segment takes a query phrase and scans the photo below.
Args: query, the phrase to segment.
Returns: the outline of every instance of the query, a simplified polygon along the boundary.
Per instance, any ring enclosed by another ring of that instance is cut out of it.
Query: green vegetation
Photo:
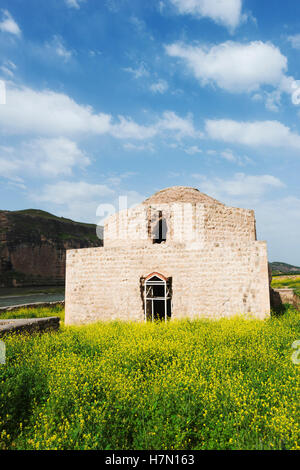
[[[0,283],[1,287],[26,286],[41,286],[63,282],[62,275],[65,268],[65,253],[67,249],[78,248],[98,247],[103,245],[103,240],[97,237],[103,237],[103,228],[92,224],[77,222],[39,210],[29,209],[18,211],[0,211],[1,218],[0,223],[0,231],[2,235],[0,242],[1,265],[0,274]],[[49,263],[49,270],[44,270],[45,258]],[[32,262],[26,262],[29,258]]]
[[[57,316],[60,318],[61,322],[64,322],[64,307],[61,305],[54,305],[50,307],[42,307],[24,308],[20,308],[16,310],[1,312],[1,319],[12,319],[33,318],[39,318]]]
[[[72,220],[67,218],[55,216],[54,214],[49,213],[49,212],[37,209],[27,209],[23,210],[15,211],[10,211],[10,214],[14,214],[29,215],[35,217],[41,217],[47,219],[51,219],[59,221],[72,223],[77,225],[81,225],[87,227],[94,228],[95,226],[96,225],[87,223],[79,222],[75,222]]]
[[[69,236],[71,238],[82,238],[89,237],[91,235],[96,235],[96,225],[92,224],[74,221],[63,217],[59,217],[45,211],[32,209],[16,211],[0,211],[5,213],[13,227],[14,232],[21,233],[23,237],[26,234],[42,234],[54,238],[65,237]],[[5,228],[5,232],[7,232],[7,228]]]
[[[271,262],[273,263],[269,263],[269,265],[271,269],[273,275],[281,275],[292,274],[300,274],[300,267],[294,266],[286,263],[280,262]]]
[[[300,337],[300,314],[291,308],[285,315],[263,321],[239,318],[217,320],[175,321],[165,324],[111,322],[78,327],[62,327],[60,332],[29,336],[17,335],[5,336],[7,363],[0,366],[0,446],[4,449],[247,449],[299,449],[299,367],[291,361],[292,343]]]
[[[61,240],[82,240],[82,236],[71,234],[62,233],[58,233],[57,237]],[[88,232],[85,236],[85,238],[93,242],[99,242],[99,239],[96,234],[96,232],[95,230],[95,234],[89,233]]]
[[[273,276],[272,283],[272,287],[275,288],[287,288],[285,287],[293,288],[296,294],[300,296],[300,275],[290,275],[288,276]]]
[[[59,217],[45,211],[32,209],[28,209],[29,210],[13,211],[9,212],[9,218],[12,220],[16,230],[21,229],[25,232],[32,234],[35,233],[43,234],[51,238],[63,241],[80,240],[88,240],[99,245],[99,239],[96,233],[96,225],[88,223],[78,222],[63,217]],[[51,226],[51,221],[59,223]]]

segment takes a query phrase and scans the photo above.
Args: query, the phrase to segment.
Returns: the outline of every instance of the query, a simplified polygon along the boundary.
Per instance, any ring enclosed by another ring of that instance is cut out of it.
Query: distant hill
[[[63,285],[65,278],[65,253],[67,249],[103,246],[103,242],[96,236],[96,225],[77,222],[40,210],[29,209],[18,211],[0,211],[0,287],[46,285]]]
[[[294,266],[286,263],[280,262],[271,262],[273,263],[269,263],[269,265],[272,271],[272,274],[300,274],[300,267]]]
[[[64,285],[65,279],[65,255],[67,249],[71,249],[103,246],[103,229],[101,240],[96,236],[96,225],[73,221],[73,220],[57,216],[41,210],[28,209],[17,211],[10,211],[0,210],[0,287],[29,286]],[[278,262],[269,263],[273,274],[300,274],[300,268],[286,263]]]

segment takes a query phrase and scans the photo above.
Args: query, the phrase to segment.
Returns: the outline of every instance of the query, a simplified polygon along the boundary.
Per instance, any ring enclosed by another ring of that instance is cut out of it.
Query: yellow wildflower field
[[[78,327],[62,327],[59,332],[33,336],[13,335],[4,337],[7,353],[6,364],[0,365],[0,448],[5,449],[157,449],[299,449],[299,365],[292,358],[292,344],[300,338],[300,313],[291,309],[283,315],[262,321],[238,317],[218,320],[176,321],[155,324],[111,322]]]

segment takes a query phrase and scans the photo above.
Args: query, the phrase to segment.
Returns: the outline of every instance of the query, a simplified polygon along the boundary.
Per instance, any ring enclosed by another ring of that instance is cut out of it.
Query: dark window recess
[[[164,281],[156,276],[154,275],[144,283],[144,296],[145,320],[155,321],[156,320],[163,320],[167,321],[171,316],[171,311],[172,307],[171,303],[172,293],[172,280],[170,277],[168,280]]]
[[[159,211],[159,217],[157,222],[152,233],[153,243],[154,244],[161,244],[162,242],[166,242],[168,229],[166,221],[162,216],[162,211]]]

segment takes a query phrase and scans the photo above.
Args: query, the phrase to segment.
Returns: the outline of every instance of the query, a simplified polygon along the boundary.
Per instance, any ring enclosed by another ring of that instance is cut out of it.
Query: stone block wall
[[[94,248],[67,251],[66,296],[66,324],[76,324],[110,320],[144,321],[143,295],[140,280],[152,272],[158,272],[172,279],[172,319],[208,317],[213,318],[249,313],[258,318],[264,318],[270,314],[270,299],[266,242],[249,241],[249,235],[247,242],[242,240],[223,243],[206,243],[196,249],[187,249],[179,244],[168,244],[137,246]],[[245,226],[252,226],[253,218],[251,214],[245,215]]]
[[[30,333],[28,334],[36,333],[54,331],[58,330],[60,321],[59,317],[47,317],[45,318],[17,319],[0,320],[0,337],[1,337],[9,333]]]
[[[228,207],[223,205],[205,205],[205,220],[204,224],[205,230],[205,239],[209,242],[229,242],[233,241],[250,242],[256,240],[256,230],[255,215],[253,210],[248,210],[237,208]]]
[[[271,305],[276,311],[276,309],[280,309],[284,304],[288,304],[292,305],[300,310],[300,297],[296,294],[292,288],[280,288],[278,289],[271,289]]]
[[[254,211],[228,207],[220,203],[216,204],[202,203],[175,203],[169,204],[153,204],[149,206],[142,204],[132,209],[122,211],[109,217],[106,221],[104,227],[104,246],[140,246],[151,245],[154,226],[157,222],[157,214],[161,213],[167,224],[167,244],[178,243],[191,244],[195,243],[198,245],[206,242],[255,241],[256,237],[255,218]]]

